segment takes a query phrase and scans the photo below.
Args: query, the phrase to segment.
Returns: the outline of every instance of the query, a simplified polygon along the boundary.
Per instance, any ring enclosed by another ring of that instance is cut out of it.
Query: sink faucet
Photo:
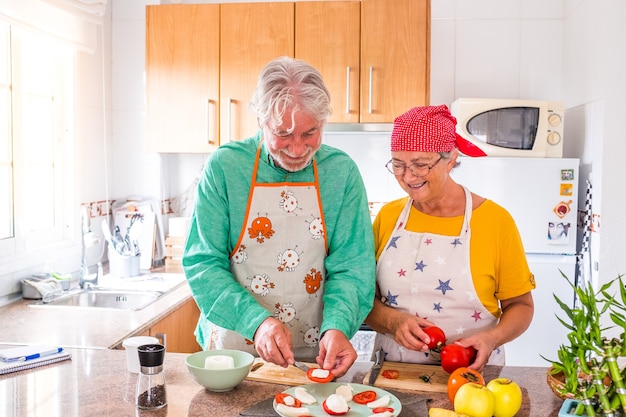
[[[98,285],[99,277],[103,275],[103,270],[102,263],[98,261],[98,267],[97,272],[90,274],[87,265],[83,262],[81,266],[80,274],[79,279],[79,288],[83,289]]]
[[[87,262],[86,249],[99,243],[100,240],[96,234],[92,232],[90,225],[90,217],[87,209],[84,205],[81,210],[81,221],[82,225],[81,244],[81,265],[79,277],[79,287],[82,289],[97,285],[99,277],[103,275],[102,263],[98,261],[98,268],[96,273],[89,274],[89,268]]]

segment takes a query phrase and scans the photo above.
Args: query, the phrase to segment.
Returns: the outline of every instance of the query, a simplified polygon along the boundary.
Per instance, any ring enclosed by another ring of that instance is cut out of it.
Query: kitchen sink
[[[136,290],[119,290],[92,288],[78,290],[65,294],[59,296],[52,299],[31,304],[32,307],[83,307],[112,309],[133,310],[141,310],[162,296],[165,293],[158,291]]]

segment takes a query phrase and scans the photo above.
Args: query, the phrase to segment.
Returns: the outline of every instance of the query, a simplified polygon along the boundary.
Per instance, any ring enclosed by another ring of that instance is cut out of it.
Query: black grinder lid
[[[163,365],[164,360],[165,348],[163,345],[157,344],[148,344],[146,345],[142,345],[138,347],[139,362],[142,367],[154,367]]]

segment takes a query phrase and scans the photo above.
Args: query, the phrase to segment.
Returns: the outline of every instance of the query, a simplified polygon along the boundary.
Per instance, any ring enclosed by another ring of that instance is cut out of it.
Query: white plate
[[[374,387],[361,384],[349,383],[330,382],[326,384],[320,383],[309,384],[300,386],[306,390],[317,399],[317,403],[310,405],[303,404],[302,406],[308,408],[311,416],[328,416],[323,410],[322,403],[329,395],[334,394],[336,389],[340,386],[350,384],[353,388],[353,396],[361,392],[370,390],[375,391],[377,395],[376,399],[380,398],[385,395],[389,395],[390,399],[388,406],[394,408],[394,416],[398,415],[402,408],[401,403],[397,397],[387,391]],[[349,417],[367,417],[373,414],[372,409],[363,404],[359,404],[353,401],[348,401],[350,409],[346,416]],[[295,387],[291,387],[283,392],[295,397]],[[274,409],[281,417],[287,417],[283,414],[279,413],[276,409],[276,402],[274,399],[273,404]]]

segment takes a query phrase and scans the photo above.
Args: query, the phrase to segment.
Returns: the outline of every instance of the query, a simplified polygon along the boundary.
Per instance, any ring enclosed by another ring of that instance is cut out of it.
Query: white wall
[[[578,0],[565,2],[564,15],[563,81],[564,101],[570,109],[568,121],[570,128],[567,133],[576,140],[584,170],[588,173],[593,185],[593,212],[597,219],[597,232],[592,234],[593,270],[594,281],[602,283],[626,272],[626,258],[623,254],[626,219],[623,212],[626,202],[623,181],[626,175],[626,165],[622,162],[626,148],[622,128],[625,109],[624,98],[626,91],[623,69],[626,64],[626,52],[622,45],[626,35],[623,19],[626,15],[626,4],[618,0]]]

